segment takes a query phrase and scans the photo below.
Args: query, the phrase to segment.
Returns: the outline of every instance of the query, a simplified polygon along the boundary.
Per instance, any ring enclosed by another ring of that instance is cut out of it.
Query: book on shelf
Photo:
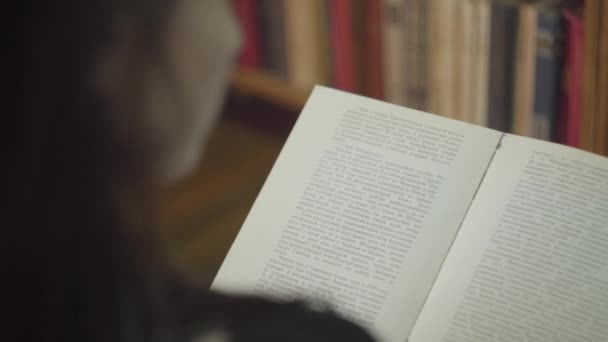
[[[593,150],[595,146],[594,138],[595,130],[596,99],[598,92],[596,80],[598,52],[596,39],[598,39],[598,24],[599,18],[598,14],[601,10],[601,0],[587,0],[585,6],[583,17],[584,17],[584,32],[585,36],[584,47],[585,51],[584,58],[584,65],[587,66],[584,70],[583,81],[583,92],[585,95],[583,98],[583,114],[581,120],[581,147],[588,150]]]
[[[501,3],[493,3],[491,9],[491,23],[490,56],[489,60],[491,73],[488,89],[489,95],[488,104],[488,127],[503,131],[511,131],[512,120],[513,90],[513,82],[514,52],[516,39],[518,18],[518,12],[517,7]]]
[[[233,0],[232,3],[235,13],[241,26],[241,31],[244,35],[243,44],[239,57],[239,64],[246,68],[257,68],[262,65],[261,56],[260,28],[257,24],[257,17],[256,8],[258,4],[256,0]]]
[[[404,83],[406,73],[405,66],[403,62],[406,51],[404,48],[405,40],[405,20],[404,1],[398,0],[383,0],[382,17],[382,31],[383,63],[384,68],[383,74],[385,97],[388,101],[397,104],[404,105],[406,101]]]
[[[429,0],[427,5],[428,7],[428,61],[427,65],[428,69],[428,102],[427,110],[448,117],[455,117],[454,104],[456,90],[459,86],[455,74],[457,68],[455,54],[456,56],[457,50],[454,34],[456,28],[455,23],[457,16],[457,11],[458,1],[448,0]]]
[[[513,121],[513,133],[525,136],[532,136],[532,129],[534,94],[534,77],[536,70],[535,58],[536,54],[537,18],[537,12],[534,6],[528,5],[523,5],[519,8],[517,34],[515,51],[514,70],[514,78],[513,111],[512,115]]]
[[[285,35],[284,26],[284,4],[283,0],[259,0],[258,15],[260,26],[260,38],[262,61],[263,68],[282,80],[287,80],[288,76]]]
[[[332,14],[332,0],[321,0],[321,5],[317,14],[320,16],[321,47],[320,51],[321,55],[322,67],[321,71],[323,80],[329,84],[334,84],[336,77],[336,68],[341,66],[335,64],[335,50],[336,48],[332,30],[333,21]],[[348,72],[352,71],[347,68],[346,71]]]
[[[361,94],[365,92],[364,81],[365,83],[365,60],[369,54],[366,49],[367,47],[365,42],[367,31],[366,27],[368,19],[368,15],[366,12],[366,3],[370,0],[352,0],[351,7],[352,5],[352,26],[351,26],[353,41],[353,53],[352,57],[354,85],[355,85],[353,92]]]
[[[250,293],[286,300],[302,298],[327,303],[340,314],[363,325],[383,341],[455,341],[524,340],[602,341],[608,334],[608,158],[566,146],[510,134],[319,86],[313,91],[219,271],[212,285],[212,291]]]
[[[579,147],[580,143],[580,137],[582,110],[582,88],[583,82],[582,67],[584,52],[583,43],[584,39],[583,30],[583,24],[581,15],[578,11],[571,9],[565,9],[564,12],[565,23],[564,68],[561,86],[562,86],[559,117],[557,128],[557,141],[564,144],[575,147]]]
[[[583,92],[584,96],[583,105],[581,144],[583,148],[601,153],[608,153],[607,133],[608,127],[608,107],[606,103],[608,95],[608,67],[605,62],[608,57],[608,24],[608,2],[601,0],[586,0],[584,11],[584,33],[585,37],[584,46],[584,57]]]
[[[555,140],[555,128],[559,102],[559,91],[561,87],[561,78],[563,47],[563,22],[561,12],[557,9],[549,9],[541,8],[537,10],[537,17],[535,69],[534,91],[532,125],[532,136],[539,139],[548,140]]]
[[[362,68],[362,78],[363,76],[362,89],[363,93],[371,97],[378,99],[383,99],[385,95],[382,73],[384,69],[384,64],[381,23],[382,23],[382,0],[368,0],[364,2],[364,11],[366,19],[363,24],[364,35],[362,49],[366,52],[361,54]]]
[[[595,131],[595,147],[594,151],[601,154],[608,155],[608,65],[608,33],[608,3],[605,1],[601,1],[600,23],[601,28],[598,33],[598,49],[597,88],[598,92],[597,101],[597,109]]]
[[[420,110],[425,110],[427,106],[427,98],[428,94],[427,89],[428,73],[427,58],[428,48],[427,29],[428,7],[427,0],[406,0],[404,11],[405,40],[404,44],[405,54],[403,62],[406,72],[400,76],[404,78],[405,104],[408,107]]]
[[[467,0],[446,2],[441,0],[429,3],[430,45],[428,68],[429,79],[432,81],[428,92],[430,96],[429,110],[433,111],[452,118],[485,126],[488,122],[488,94],[490,47],[490,2],[483,0]],[[413,65],[407,69],[420,70],[419,66]],[[407,80],[410,74],[406,71],[405,75]],[[410,106],[407,100],[406,105]]]
[[[473,40],[473,56],[472,61],[475,63],[472,68],[472,89],[471,120],[468,122],[483,126],[488,126],[488,97],[490,72],[489,67],[490,50],[491,16],[490,0],[473,0],[473,15],[474,30],[475,34]]]
[[[480,62],[474,56],[474,48],[476,29],[475,25],[474,6],[473,0],[455,1],[454,25],[453,28],[447,28],[447,33],[452,33],[455,46],[454,61],[454,66],[453,71],[455,84],[452,85],[453,89],[453,108],[449,109],[453,114],[451,117],[458,120],[468,121],[472,120],[473,113],[473,109],[472,105],[475,88],[473,82],[474,79],[475,63]]]
[[[332,81],[335,86],[345,90],[353,92],[357,89],[356,78],[355,59],[354,57],[356,52],[355,47],[354,14],[353,4],[357,1],[349,0],[334,0],[329,2],[331,30],[332,53],[333,75]]]
[[[272,100],[283,105],[286,92],[308,93],[315,84],[322,84],[457,119],[522,135],[565,143],[603,154],[608,154],[607,64],[602,62],[608,58],[606,14],[606,2],[602,0],[571,1],[407,0],[233,0],[245,34],[245,42],[240,62],[246,73],[257,68],[283,82],[272,82],[281,89],[272,89],[261,83],[259,94],[281,94]],[[584,12],[578,16],[577,39],[573,40],[575,26],[565,13]],[[291,101],[299,108],[304,102],[305,97],[300,101]]]
[[[296,0],[284,0],[285,18],[285,32],[287,60],[288,79],[294,87],[302,88],[306,89],[311,87],[315,84],[326,84],[329,77],[324,62],[324,46],[323,39],[325,39],[322,28],[324,27],[323,20],[322,11],[324,11],[324,4],[322,0],[310,0],[306,1]]]

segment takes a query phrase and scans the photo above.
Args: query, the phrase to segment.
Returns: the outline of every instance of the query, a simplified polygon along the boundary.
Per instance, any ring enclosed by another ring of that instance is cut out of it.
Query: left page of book
[[[260,294],[284,300],[303,298],[326,301],[340,313],[367,327],[384,340],[404,340],[416,319],[451,243],[500,140],[503,133],[351,94],[317,86],[308,101],[214,281],[212,289],[217,291]]]

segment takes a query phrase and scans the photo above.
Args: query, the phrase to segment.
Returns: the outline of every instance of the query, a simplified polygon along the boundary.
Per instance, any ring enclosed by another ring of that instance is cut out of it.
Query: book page
[[[444,264],[410,337],[410,341],[605,341],[608,334],[608,159],[564,146],[516,136],[505,135]]]
[[[326,88],[316,86],[212,285],[213,290],[268,295],[282,300],[309,298],[327,302],[342,314],[360,323],[386,340],[404,340],[413,325],[442,262],[494,152],[502,133]]]

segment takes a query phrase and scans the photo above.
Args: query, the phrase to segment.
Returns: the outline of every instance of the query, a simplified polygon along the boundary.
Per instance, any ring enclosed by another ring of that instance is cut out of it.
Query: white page
[[[212,289],[227,292],[246,292],[271,295],[283,299],[305,296],[324,300],[334,305],[338,311],[368,327],[385,340],[404,340],[412,326],[499,141],[502,133],[323,87],[316,86],[214,281]],[[436,160],[423,159],[436,152]],[[428,146],[438,140],[437,147]]]
[[[608,159],[564,146],[516,136],[505,135],[435,283],[410,337],[409,342],[460,341],[606,341],[608,337]]]

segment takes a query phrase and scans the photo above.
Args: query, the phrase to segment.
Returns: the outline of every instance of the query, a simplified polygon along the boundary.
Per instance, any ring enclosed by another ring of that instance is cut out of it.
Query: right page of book
[[[608,159],[592,154],[556,144],[506,134],[498,149],[409,338],[409,342],[448,341],[605,341],[608,335]]]

